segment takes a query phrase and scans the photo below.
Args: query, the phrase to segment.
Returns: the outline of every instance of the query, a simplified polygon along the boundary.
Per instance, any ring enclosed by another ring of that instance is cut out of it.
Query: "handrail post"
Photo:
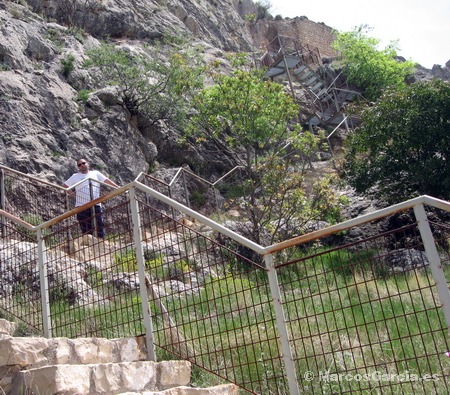
[[[49,292],[48,281],[47,269],[46,248],[44,239],[42,235],[42,229],[38,228],[36,231],[37,238],[38,252],[38,262],[40,282],[41,304],[41,310],[43,325],[44,335],[47,339],[52,337],[52,330],[50,312]]]
[[[276,270],[274,266],[274,259],[272,254],[268,254],[264,258],[268,276],[270,290],[272,296],[276,319],[277,326],[280,338],[281,345],[282,357],[286,370],[287,380],[288,378],[289,395],[299,395],[299,388],[294,364],[292,352],[289,342],[289,337],[286,324],[286,320],[282,306],[280,288],[278,282]]]
[[[98,236],[98,229],[97,218],[96,214],[95,205],[94,205],[90,208],[91,212],[91,217],[89,220],[93,229],[93,235],[94,237]],[[94,200],[94,193],[93,189],[94,187],[91,179],[88,179],[89,185],[90,201]],[[100,186],[97,187],[100,188]]]
[[[156,356],[154,344],[153,327],[150,310],[148,293],[147,291],[145,271],[145,261],[140,229],[140,218],[138,208],[138,203],[136,197],[136,188],[134,187],[129,190],[129,198],[132,220],[133,236],[138,269],[138,275],[140,287],[141,305],[145,330],[146,347],[148,360],[155,361],[156,363]]]
[[[186,198],[186,203],[187,207],[191,208],[189,196],[187,185],[186,176],[184,170],[183,172],[183,186]]]
[[[414,206],[414,211],[425,250],[426,255],[428,260],[432,275],[436,284],[437,291],[443,310],[447,326],[450,330],[450,293],[441,262],[434,239],[423,204]]]
[[[71,228],[69,227],[67,227],[67,247],[69,254],[70,254],[74,252],[73,250],[71,241],[72,237]],[[70,199],[69,194],[67,189],[65,192],[65,198],[66,212],[70,210]]]
[[[5,176],[4,169],[1,169],[0,176],[0,208],[5,211]],[[1,229],[2,237],[4,238],[6,234],[5,227],[5,218],[3,215],[0,219],[1,223]]]

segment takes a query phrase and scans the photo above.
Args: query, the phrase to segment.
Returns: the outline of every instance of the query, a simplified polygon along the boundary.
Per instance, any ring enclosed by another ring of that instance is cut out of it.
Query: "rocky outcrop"
[[[219,3],[209,2],[195,2],[184,0],[173,1],[113,0],[102,2],[93,1],[77,2],[62,0],[45,1],[37,0],[26,1],[35,13],[45,15],[46,18],[55,20],[62,25],[81,28],[87,33],[97,38],[117,38],[131,40],[153,41],[157,39],[183,37],[191,41],[202,40],[209,42],[216,47],[228,51],[250,51],[252,47],[252,38],[248,31],[244,28],[245,22],[244,18],[247,13],[257,13],[257,6],[250,0],[226,0]]]
[[[184,41],[200,49],[198,53],[207,62],[218,60],[225,65],[226,52],[249,52],[257,60],[277,34],[289,36],[318,49],[321,57],[332,57],[334,53],[330,46],[333,36],[332,28],[304,17],[289,19],[273,18],[261,4],[248,0],[203,1],[195,2],[185,0],[155,1],[133,0],[84,1],[64,0],[30,0],[26,1],[6,1],[0,4],[0,21],[2,33],[0,39],[0,164],[59,184],[74,172],[74,161],[80,157],[87,157],[95,169],[100,169],[119,183],[126,183],[132,180],[141,172],[149,172],[149,169],[177,167],[187,164],[195,171],[201,169],[216,177],[221,176],[234,166],[233,160],[214,147],[195,144],[180,146],[178,138],[181,132],[160,123],[144,130],[130,115],[112,87],[92,88],[90,72],[83,67],[87,50],[108,39],[138,49],[162,39],[170,42]],[[430,71],[420,67],[415,78],[427,78],[434,75],[448,78],[449,64],[444,67],[436,66]],[[71,67],[70,74],[64,68]],[[88,98],[82,98],[89,91]]]
[[[176,157],[175,165],[184,162],[183,157],[202,161],[202,155],[187,152],[180,155],[176,138],[171,137],[172,131],[160,125],[152,136],[144,135],[131,120],[114,91],[108,88],[93,92],[85,103],[79,100],[80,90],[89,88],[89,74],[81,65],[86,58],[85,51],[99,44],[98,40],[112,37],[139,46],[158,38],[174,39],[178,37],[202,43],[208,48],[235,50],[250,49],[251,37],[245,30],[245,24],[234,1],[223,3],[218,10],[207,5],[188,2],[162,3],[143,1],[137,2],[117,1],[101,2],[43,1],[29,1],[30,7],[7,1],[0,10],[2,33],[0,37],[0,100],[1,116],[0,163],[25,173],[30,173],[54,182],[60,182],[73,172],[74,159],[82,156],[89,158],[94,165],[122,183],[129,182],[142,171],[146,171],[158,158],[158,151],[164,151],[164,158]],[[69,76],[64,74],[62,63],[73,55],[74,69]],[[217,20],[226,14],[226,23],[223,27]],[[85,4],[82,8],[70,9],[69,4]],[[245,9],[255,7],[251,1],[247,1]]]
[[[80,241],[75,241],[78,247],[75,259],[60,251],[47,251],[47,257],[52,263],[48,269],[48,273],[55,285],[56,292],[61,292],[70,304],[91,303],[98,299],[96,293],[84,279],[84,272],[88,268],[81,263],[87,262],[100,270],[107,264],[101,261],[105,253],[105,249],[112,250],[105,246],[106,241],[102,245],[89,243],[89,236],[83,236]],[[25,286],[30,292],[40,292],[40,281],[38,263],[38,252],[35,243],[12,241],[0,243],[0,260],[2,264],[0,270],[0,297],[10,298],[21,286]]]

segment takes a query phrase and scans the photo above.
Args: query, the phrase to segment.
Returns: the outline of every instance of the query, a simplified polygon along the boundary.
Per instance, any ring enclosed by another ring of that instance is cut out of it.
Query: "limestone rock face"
[[[75,171],[75,160],[83,156],[90,160],[92,167],[100,170],[119,183],[125,184],[133,180],[138,174],[158,165],[164,168],[179,167],[187,163],[192,169],[207,169],[211,175],[219,177],[234,166],[233,160],[215,147],[192,144],[182,146],[179,142],[180,131],[161,123],[145,127],[129,113],[117,91],[109,85],[95,91],[92,84],[94,75],[83,66],[88,50],[107,40],[138,50],[161,39],[172,42],[182,39],[203,50],[201,55],[206,63],[218,60],[229,70],[225,56],[231,52],[248,52],[257,61],[277,34],[294,37],[302,44],[316,47],[322,57],[332,57],[334,53],[330,46],[333,36],[332,28],[304,17],[291,19],[273,18],[260,3],[249,0],[198,1],[182,0],[108,0],[104,1],[58,0],[29,0],[25,1],[3,1],[0,6],[0,164],[60,184]],[[432,70],[418,69],[417,78],[427,78],[431,75],[449,79],[450,70],[448,65],[436,66]],[[82,99],[82,93],[89,92],[87,98]],[[64,68],[72,66],[70,73]]]
[[[213,59],[227,51],[251,51],[252,38],[244,19],[245,13],[256,12],[256,7],[251,0],[228,0],[212,6],[209,2],[171,1],[142,1],[112,0],[100,2],[95,1],[45,1],[32,0],[25,2],[4,2],[0,7],[0,18],[2,33],[0,37],[0,164],[60,184],[75,171],[74,162],[79,157],[89,158],[93,167],[101,170],[118,182],[125,183],[132,181],[140,172],[145,171],[157,160],[176,166],[185,162],[184,158],[192,157],[190,150],[181,153],[175,131],[162,124],[149,131],[141,128],[126,111],[117,93],[110,87],[91,92],[87,101],[83,103],[79,98],[81,90],[91,90],[92,77],[82,65],[86,58],[85,52],[107,38],[127,42],[130,48],[153,43],[155,39],[182,37],[205,45],[205,55]],[[64,73],[63,64],[72,56],[74,66],[70,74]],[[195,152],[196,161],[205,161],[204,152]]]
[[[0,19],[2,23],[2,35],[0,35],[0,57],[2,61],[0,89],[0,118],[1,132],[0,149],[0,163],[20,171],[42,177],[47,180],[61,183],[69,175],[75,171],[73,161],[80,156],[92,158],[94,163],[103,168],[107,168],[106,163],[111,158],[119,167],[119,178],[131,177],[135,170],[146,168],[148,162],[154,159],[155,151],[151,143],[146,141],[142,137],[128,122],[121,106],[102,104],[90,111],[89,116],[79,104],[77,91],[65,79],[61,72],[61,62],[70,52],[80,63],[85,59],[84,51],[98,42],[90,37],[83,45],[67,32],[67,28],[53,23],[48,24],[23,6],[7,3],[7,10],[0,10]]]

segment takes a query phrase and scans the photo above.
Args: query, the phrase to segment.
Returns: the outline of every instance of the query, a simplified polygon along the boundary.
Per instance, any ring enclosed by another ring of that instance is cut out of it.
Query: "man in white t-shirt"
[[[76,196],[75,206],[78,207],[100,197],[100,181],[117,188],[119,186],[97,170],[89,170],[89,164],[87,160],[83,159],[79,159],[77,162],[78,172],[73,174],[64,184],[64,188],[69,188],[81,181],[86,180],[75,186],[75,198]],[[77,220],[79,221],[81,232],[84,234],[94,234],[94,224],[92,212],[92,208],[89,208],[77,214]],[[95,217],[97,228],[97,236],[101,238],[105,236],[101,205],[100,204],[93,206],[95,213]],[[94,181],[90,182],[89,179]]]

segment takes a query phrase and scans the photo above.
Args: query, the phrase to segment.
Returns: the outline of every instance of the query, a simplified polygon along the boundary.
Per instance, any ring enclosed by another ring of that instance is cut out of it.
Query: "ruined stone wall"
[[[300,45],[307,46],[318,49],[321,58],[326,57],[331,57],[336,56],[336,52],[332,48],[332,43],[335,37],[333,28],[321,23],[314,22],[305,17],[297,17],[293,19],[288,18],[284,19],[268,20],[259,21],[257,25],[253,27],[252,35],[254,39],[255,47],[260,49],[264,48],[278,36],[282,36],[293,37]]]
[[[336,55],[336,53],[332,48],[332,44],[335,38],[332,28],[322,23],[316,23],[304,17],[296,18],[289,22],[289,24],[299,39],[301,45],[307,45],[318,48],[321,57],[332,57]]]

